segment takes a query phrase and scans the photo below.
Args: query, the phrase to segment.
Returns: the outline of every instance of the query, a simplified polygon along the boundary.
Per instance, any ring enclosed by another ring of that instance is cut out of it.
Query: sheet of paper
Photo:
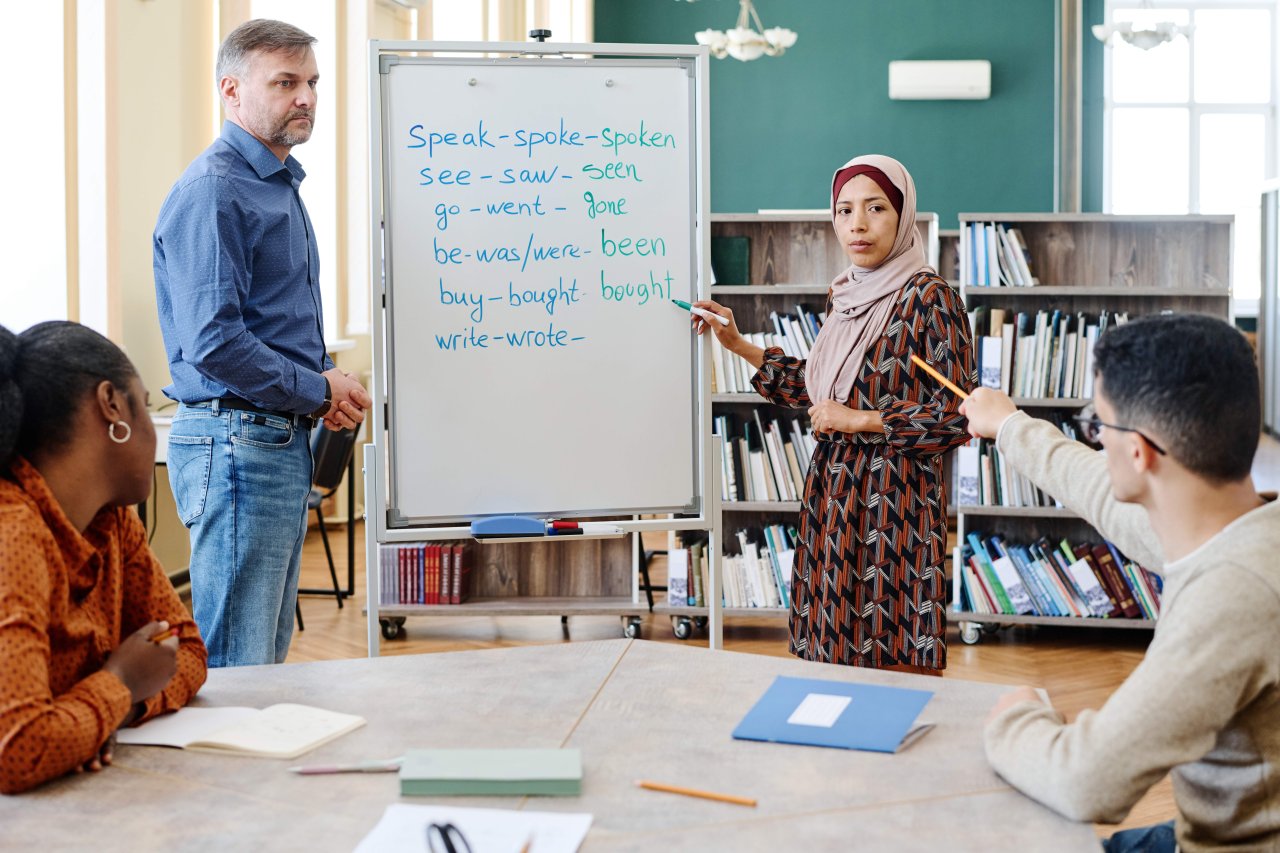
[[[851,701],[851,697],[845,696],[815,693],[809,693],[795,709],[787,720],[788,724],[831,728]]]
[[[461,831],[473,853],[518,853],[531,838],[530,853],[576,853],[589,829],[593,816],[585,813],[559,813],[398,804],[388,806],[380,821],[356,848],[356,853],[388,853],[392,851],[412,851],[418,853],[426,849],[426,829],[429,823],[451,823]]]
[[[244,707],[185,707],[173,713],[153,718],[137,728],[125,728],[118,731],[117,742],[121,744],[150,745],[181,747],[198,740],[212,732],[225,727],[240,724],[260,713],[257,709]]]

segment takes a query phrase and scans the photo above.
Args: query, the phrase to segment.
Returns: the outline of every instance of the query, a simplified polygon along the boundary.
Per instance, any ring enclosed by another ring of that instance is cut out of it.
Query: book
[[[1131,589],[1121,573],[1118,562],[1114,558],[1107,544],[1099,544],[1092,547],[1092,555],[1098,567],[1100,576],[1104,582],[1110,589],[1117,606],[1125,618],[1141,618],[1142,614],[1135,600]]]
[[[1115,592],[1108,578],[1104,575],[1093,554],[1089,544],[1082,544],[1073,551],[1071,544],[1064,539],[1061,545],[1064,554],[1068,560],[1078,559],[1084,561],[1097,579],[1110,605],[1110,609],[1106,615],[1110,617],[1119,617],[1123,615]]]
[[[401,794],[407,796],[473,795],[522,796],[526,795],[575,796],[581,793],[582,765],[580,749],[572,748],[558,749],[412,749],[407,751],[399,773]]]
[[[166,746],[221,754],[286,759],[294,758],[364,725],[366,721],[361,717],[303,705],[283,703],[260,709],[241,707],[185,707],[173,713],[155,717],[138,727],[121,729],[117,734],[117,743],[144,746]]]
[[[836,681],[778,676],[732,732],[735,739],[894,753],[933,727],[927,723],[916,724],[917,717],[933,695],[932,691],[898,688]]]
[[[999,337],[984,336],[980,340],[979,350],[980,354],[980,385],[999,390],[1002,386],[1001,370],[1003,361],[1003,340]]]
[[[674,606],[686,606],[688,602],[688,575],[689,551],[681,548],[668,550],[668,604]]]
[[[998,605],[999,612],[1010,614],[1016,613],[1014,607],[1000,583],[988,555],[977,534],[970,532],[967,537],[968,543],[972,549],[977,566],[993,599]]]
[[[692,597],[689,603],[694,606],[705,606],[705,602],[701,562],[701,550],[699,546],[696,550],[690,549],[689,553],[690,573],[693,586],[691,591]]]
[[[710,261],[716,284],[721,285],[745,285],[750,283],[749,269],[750,265],[750,238],[746,236],[713,236],[710,241]]]

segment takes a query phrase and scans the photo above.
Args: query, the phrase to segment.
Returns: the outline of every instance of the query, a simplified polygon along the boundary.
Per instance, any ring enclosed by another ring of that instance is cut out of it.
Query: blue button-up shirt
[[[297,189],[306,173],[291,155],[282,163],[266,146],[233,122],[226,121],[220,137],[192,162],[171,190],[162,207],[153,238],[153,262],[159,316],[173,383],[162,390],[169,397],[189,404],[233,394],[265,409],[307,414],[317,409],[324,400],[325,384],[321,372],[332,367],[324,346],[317,248],[312,225]]]

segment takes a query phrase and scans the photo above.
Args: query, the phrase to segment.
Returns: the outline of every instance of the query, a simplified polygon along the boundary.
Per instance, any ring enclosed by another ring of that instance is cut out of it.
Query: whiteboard
[[[393,527],[503,513],[571,515],[700,511],[701,404],[705,395],[701,344],[690,332],[689,315],[669,301],[698,299],[701,264],[701,144],[693,59],[470,59],[382,55],[379,69],[385,318],[385,383],[389,445],[388,517]]]

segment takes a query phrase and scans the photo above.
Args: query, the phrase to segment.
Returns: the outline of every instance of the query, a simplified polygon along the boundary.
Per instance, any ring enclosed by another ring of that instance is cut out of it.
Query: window
[[[428,4],[429,30],[422,28],[422,38],[446,41],[525,41],[529,30],[535,28],[551,29],[553,42],[586,42],[591,40],[591,0],[479,0],[463,3],[452,0],[435,0]]]
[[[0,136],[0,162],[5,162],[5,203],[0,206],[0,256],[5,264],[0,284],[0,323],[16,333],[39,321],[68,318],[68,222],[64,59],[64,3],[35,3],[23,5],[20,24],[14,19],[0,34],[0,76],[12,83],[7,94],[6,112],[12,117],[21,117],[22,133],[15,127]],[[40,84],[16,82],[31,80],[32,69],[39,69]]]
[[[1190,39],[1179,36],[1146,52],[1116,39],[1106,53],[1106,141],[1104,210],[1126,214],[1233,214],[1236,218],[1232,277],[1237,314],[1255,314],[1260,291],[1260,198],[1262,182],[1275,174],[1275,50],[1276,0],[1197,0],[1142,2],[1135,0],[1107,0],[1107,23],[1131,22],[1140,29],[1165,21],[1194,27]]]

